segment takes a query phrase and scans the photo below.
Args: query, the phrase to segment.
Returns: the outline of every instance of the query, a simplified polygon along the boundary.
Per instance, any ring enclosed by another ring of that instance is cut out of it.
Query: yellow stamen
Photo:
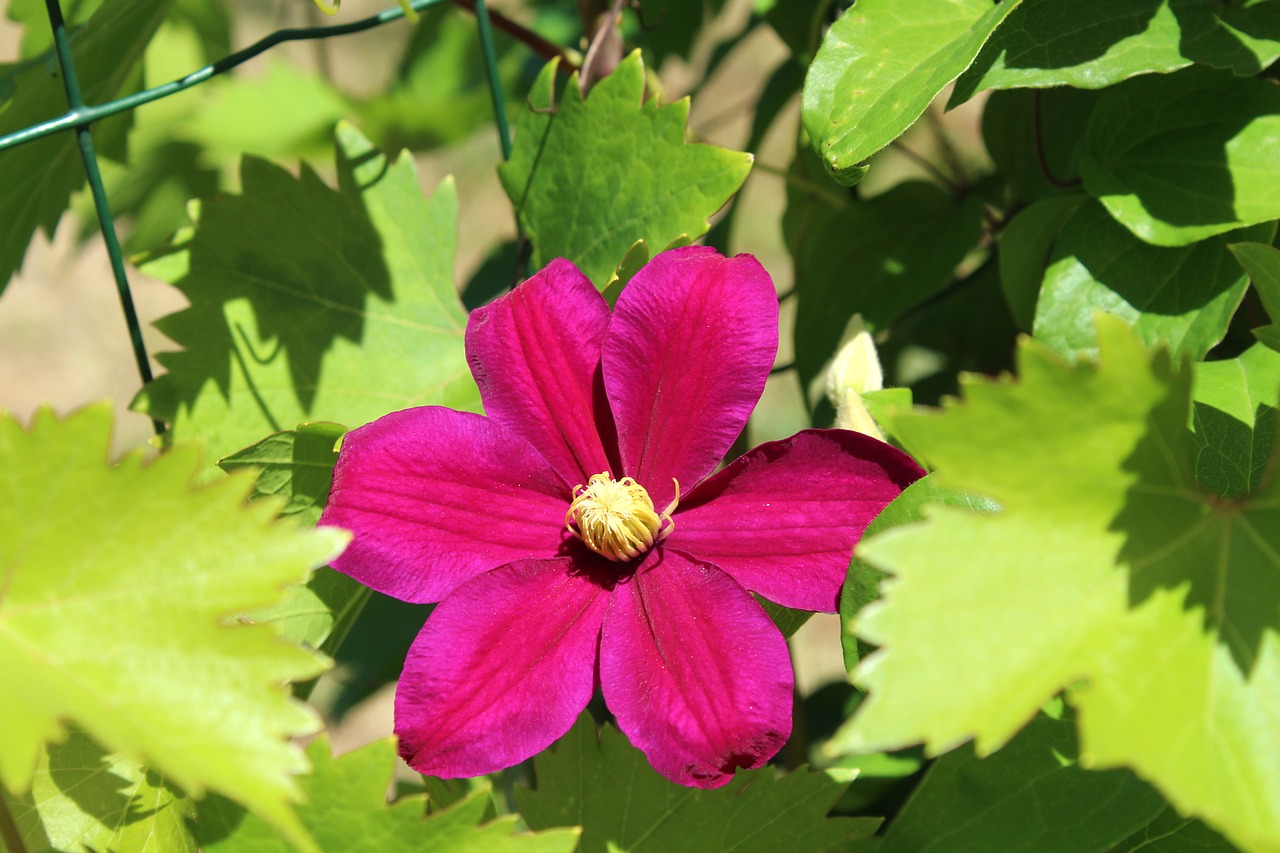
[[[671,514],[679,502],[679,483],[675,480],[675,498],[661,513],[657,512],[646,490],[631,477],[614,480],[608,471],[592,476],[587,484],[578,484],[573,491],[573,499],[566,515],[566,525],[569,531],[595,552],[614,562],[622,562],[639,556],[670,534],[674,527]]]

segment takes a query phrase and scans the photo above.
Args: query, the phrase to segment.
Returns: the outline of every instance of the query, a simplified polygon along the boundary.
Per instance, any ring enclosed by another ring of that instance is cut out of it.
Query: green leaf
[[[1242,75],[1255,75],[1280,55],[1280,17],[1275,6],[1246,10],[1211,0],[1075,0],[1068,13],[1056,0],[1027,0],[998,29],[957,83],[950,105],[960,104],[986,88],[1071,86],[1082,89],[1099,89],[1141,74],[1168,73],[1196,62],[1233,70]]]
[[[236,158],[248,154],[275,159],[322,156],[328,147],[336,123],[351,112],[352,106],[346,97],[321,76],[300,70],[297,65],[272,56],[265,64],[264,73],[247,76],[227,76],[216,81],[203,93],[204,101],[174,132],[179,137],[202,148],[207,159],[213,162],[234,162]]]
[[[685,99],[660,107],[656,99],[644,100],[645,71],[637,51],[591,89],[589,98],[582,97],[576,74],[571,76],[559,103],[554,102],[556,62],[549,63],[540,73],[529,96],[529,107],[521,117],[510,161],[499,166],[500,179],[534,248],[533,265],[539,268],[558,256],[570,259],[601,289],[607,286],[616,266],[639,239],[651,247],[666,246],[682,236],[695,240],[709,230],[708,218],[723,206],[742,184],[750,170],[751,155],[684,140],[690,102]]]
[[[1149,823],[1165,806],[1164,799],[1126,770],[1092,771],[1079,767],[1074,715],[1056,702],[1053,715],[1041,713],[996,754],[980,759],[969,745],[953,751],[932,764],[906,804],[890,825],[876,853],[910,853],[931,849],[973,853],[1015,849],[1048,853],[1094,853],[1112,850],[1117,843]]]
[[[921,742],[934,754],[973,738],[979,756],[999,748],[1053,696],[1064,688],[1079,713],[1082,767],[1128,766],[1153,784],[1184,814],[1201,817],[1247,849],[1280,847],[1280,778],[1273,761],[1280,752],[1280,708],[1273,699],[1280,687],[1280,498],[1273,478],[1248,497],[1229,502],[1196,489],[1189,462],[1190,374],[1174,370],[1166,353],[1149,356],[1121,321],[1098,314],[1100,362],[1069,366],[1035,341],[1021,345],[1018,381],[965,379],[965,399],[940,413],[898,417],[896,427],[934,466],[941,485],[989,496],[1002,511],[985,514],[935,506],[924,523],[896,528],[860,545],[859,556],[895,577],[882,585],[882,599],[864,610],[855,624],[861,638],[882,648],[859,664],[854,679],[871,693],[840,740],[844,749],[875,751]]]
[[[1239,498],[1258,489],[1269,466],[1276,444],[1277,412],[1280,407],[1280,354],[1262,345],[1254,345],[1239,358],[1196,364],[1193,389],[1193,430],[1192,449],[1195,480],[1201,487],[1225,498]]]
[[[1273,154],[1274,141],[1280,133],[1280,91],[1263,80],[1238,78],[1224,72],[1190,69],[1176,74],[1144,76],[1111,89],[1100,98],[1091,118],[1081,159],[1081,171],[1087,190],[1101,200],[1111,214],[1142,240],[1158,245],[1180,246],[1240,227],[1280,218],[1280,159]]]
[[[936,95],[969,66],[995,28],[1020,4],[1021,0],[1009,0],[994,6],[986,0],[861,0],[832,25],[810,67],[803,94],[802,120],[812,143],[832,176],[840,183],[852,186],[866,172],[861,163],[898,137],[919,118]]]
[[[929,297],[950,281],[958,264],[977,243],[982,231],[982,204],[975,195],[959,203],[934,184],[914,181],[901,184],[869,200],[850,198],[842,206],[834,206],[827,198],[792,189],[783,226],[793,256],[799,301],[795,329],[796,363],[802,386],[807,388],[836,350],[852,314],[860,312],[870,330],[887,329],[902,313]]]
[[[1237,849],[1218,834],[1199,821],[1183,817],[1172,807],[1166,807],[1151,823],[1108,851],[1108,853],[1134,853],[1138,851],[1145,853],[1236,853]]]
[[[200,448],[184,444],[144,465],[138,453],[113,466],[106,465],[111,406],[100,403],[58,422],[48,410],[38,411],[28,431],[9,417],[0,418],[0,667],[0,718],[6,721],[0,752],[0,781],[14,793],[28,790],[41,746],[65,738],[64,720],[73,721],[108,750],[145,762],[196,797],[209,788],[241,801],[300,844],[307,840],[287,802],[299,794],[290,775],[306,768],[304,757],[286,738],[317,728],[315,715],[287,700],[281,685],[311,678],[325,667],[315,655],[284,643],[268,628],[238,624],[230,617],[275,603],[286,585],[304,581],[312,569],[339,554],[347,535],[334,529],[309,531],[276,520],[274,503],[244,504],[250,478],[237,475],[193,491],[192,478],[200,469]]]
[[[0,293],[13,273],[20,268],[27,248],[38,227],[51,236],[73,192],[85,184],[85,176],[75,135],[65,131],[5,152],[0,160],[0,223]],[[137,67],[146,45],[167,13],[171,0],[118,0],[103,5],[84,27],[76,31],[71,38],[72,54],[85,103],[94,104],[110,101],[137,78]],[[13,78],[17,94],[0,104],[0,136],[46,121],[65,110],[66,98],[61,75],[51,57]],[[120,139],[129,119],[127,114],[93,126],[100,146],[104,136]]]
[[[711,791],[680,786],[661,777],[614,726],[604,725],[598,740],[594,721],[585,713],[557,745],[533,759],[537,790],[516,787],[516,801],[520,815],[532,829],[579,825],[584,828],[579,853],[691,850],[773,853],[777,851],[823,851],[849,839],[871,835],[880,821],[876,818],[825,818],[829,810],[849,784],[826,774],[799,769],[778,780],[772,767],[738,772],[727,786]]]
[[[940,486],[936,477],[927,476],[910,485],[873,520],[862,537],[866,539],[898,526],[924,521],[926,505],[937,504],[966,508],[975,512],[995,512],[999,507],[985,498]],[[841,637],[846,668],[852,670],[860,658],[869,653],[871,648],[858,640],[853,630],[853,620],[864,607],[879,598],[879,586],[888,575],[861,558],[856,548],[842,590],[839,609],[841,623],[844,628]]]
[[[1273,350],[1280,351],[1280,249],[1262,243],[1237,243],[1228,246],[1249,276],[1263,303],[1265,309],[1273,325],[1254,329],[1255,336]]]
[[[984,145],[1008,186],[1012,201],[1039,199],[1068,192],[1080,192],[1079,157],[1090,115],[1100,95],[1096,92],[1064,87],[1042,91],[1014,90],[993,92],[982,110],[982,132]]]
[[[381,740],[333,759],[327,737],[321,737],[310,743],[306,752],[315,770],[300,781],[308,802],[298,807],[298,815],[323,850],[350,853],[407,853],[426,850],[442,853],[571,853],[578,839],[578,829],[566,829],[534,834],[516,832],[516,817],[507,816],[482,825],[492,808],[488,786],[479,787],[451,807],[426,815],[427,797],[411,794],[388,806],[385,795],[397,760],[393,741]],[[199,821],[193,826],[205,852],[228,851],[252,853],[288,853],[293,848],[275,834],[271,827],[223,798],[213,798],[201,804]]]
[[[1045,198],[1019,211],[1002,231],[999,240],[999,266],[1002,288],[1011,311],[1020,328],[1029,332],[1034,325],[1041,288],[1054,246],[1064,226],[1074,215],[1086,199],[1082,194]]]
[[[1091,326],[1093,311],[1101,310],[1121,317],[1136,328],[1149,348],[1163,343],[1179,354],[1200,360],[1224,336],[1249,282],[1225,247],[1230,240],[1268,239],[1275,232],[1273,222],[1181,247],[1150,246],[1114,221],[1096,201],[1079,207],[1061,229],[1045,270],[1033,327],[1035,336],[1059,352],[1071,356],[1096,353]]]
[[[282,515],[295,516],[306,525],[314,527],[327,500],[337,457],[337,446],[347,429],[334,423],[320,422],[300,425],[297,430],[273,434],[250,447],[219,460],[218,465],[227,473],[248,468],[257,473],[252,499],[271,497],[285,500]],[[321,566],[304,585],[290,587],[280,604],[250,614],[253,622],[276,622],[286,638],[333,655],[368,598],[370,590],[349,576]]]
[[[144,389],[134,407],[173,424],[173,437],[202,436],[219,455],[238,451],[264,436],[301,422],[327,420],[358,426],[396,409],[432,403],[473,411],[480,403],[463,354],[464,312],[452,283],[458,205],[453,183],[447,179],[430,199],[423,198],[414,164],[407,152],[392,163],[381,156],[350,125],[340,125],[337,135],[340,191],[330,189],[305,165],[299,179],[266,162],[246,158],[242,168],[243,195],[221,197],[204,205],[193,235],[169,254],[152,257],[143,270],[178,285],[192,305],[156,324],[186,350],[157,356],[169,371]]]
[[[195,853],[196,847],[185,822],[196,813],[192,802],[167,786],[162,778],[133,761],[118,755],[108,755],[87,735],[72,729],[66,741],[41,749],[30,791],[21,798],[13,798],[0,786],[0,794],[14,818],[25,848],[30,851],[54,850],[69,853],[90,853],[94,851],[138,851],[142,853]]]

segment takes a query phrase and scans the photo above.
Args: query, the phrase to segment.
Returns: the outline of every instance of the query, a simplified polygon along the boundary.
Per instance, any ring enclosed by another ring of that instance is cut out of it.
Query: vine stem
[[[1062,189],[1070,189],[1082,185],[1083,181],[1079,178],[1068,180],[1060,179],[1053,174],[1048,164],[1043,142],[1041,111],[1041,91],[1037,89],[1032,89],[1033,122],[1033,143],[1040,172],[1046,181],[1052,186]]]
[[[0,838],[4,843],[9,853],[27,853],[27,850],[7,802],[5,796],[0,796]]]

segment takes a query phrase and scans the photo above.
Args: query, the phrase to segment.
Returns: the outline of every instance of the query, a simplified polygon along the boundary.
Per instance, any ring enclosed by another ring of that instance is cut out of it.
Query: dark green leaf
[[[1193,389],[1192,454],[1195,479],[1200,486],[1227,499],[1237,499],[1257,490],[1269,467],[1276,443],[1277,413],[1280,408],[1280,354],[1260,344],[1252,347],[1239,358],[1196,364]]]
[[[987,101],[982,116],[983,142],[1006,182],[1013,201],[1030,200],[1067,192],[1079,192],[1079,156],[1090,114],[1099,96],[1097,92],[1063,88],[1040,91],[1016,90],[994,92]]]
[[[1081,171],[1087,190],[1101,200],[1111,214],[1142,240],[1158,245],[1181,246],[1240,227],[1280,218],[1280,157],[1275,156],[1274,142],[1280,135],[1280,89],[1262,80],[1238,78],[1224,72],[1190,69],[1176,74],[1143,76],[1105,92],[1092,113],[1081,158]]]
[[[0,250],[0,292],[21,264],[27,247],[38,227],[51,236],[72,194],[86,182],[74,133],[61,133],[5,151],[0,158]],[[86,104],[105,103],[139,80],[138,66],[145,48],[168,11],[170,0],[119,0],[103,5],[85,26],[76,31],[71,40],[73,55]],[[51,57],[12,78],[15,95],[0,104],[0,136],[57,116],[66,109],[66,98],[60,73]],[[125,114],[94,126],[95,136],[115,139],[114,154],[123,154],[123,132],[130,118]]]
[[[1034,323],[1035,336],[1065,355],[1094,354],[1094,311],[1104,311],[1120,316],[1135,327],[1148,347],[1163,343],[1177,353],[1200,359],[1222,338],[1247,286],[1247,279],[1225,247],[1230,240],[1268,239],[1274,232],[1274,224],[1267,224],[1182,247],[1162,247],[1146,244],[1112,219],[1100,204],[1091,202],[1079,208],[1061,229],[1045,272]]]
[[[711,791],[679,786],[658,775],[639,752],[611,725],[604,726],[597,740],[595,724],[585,713],[571,731],[552,748],[533,759],[537,790],[516,788],[516,800],[521,816],[532,829],[580,825],[584,829],[579,853],[664,853],[675,850],[747,853],[824,851],[848,839],[870,835],[880,823],[879,819],[825,818],[849,783],[801,768],[778,780],[772,767],[738,772],[728,785]]]
[[[1163,797],[1127,770],[1093,771],[1079,767],[1074,715],[1058,700],[1053,703],[1053,714],[1041,713],[997,753],[978,759],[971,745],[957,749],[934,762],[904,808],[888,827],[878,853],[914,853],[929,850],[969,853],[1026,851],[1030,853],[1102,853],[1146,824],[1165,807]]]
[[[1108,853],[1195,853],[1237,853],[1237,848],[1200,821],[1181,816],[1174,807],[1168,806],[1148,825],[1108,851]]]
[[[1197,62],[1247,75],[1256,74],[1280,55],[1280,18],[1275,4],[1249,9],[1236,8],[1215,0],[1076,0],[1067,8],[1056,0],[1027,0],[997,30],[972,65],[958,80],[950,105],[958,105],[983,89],[994,88],[1070,86],[1083,89],[1100,89],[1137,75],[1170,72]]]
[[[380,740],[335,759],[331,754],[327,736],[311,742],[307,750],[314,772],[300,780],[308,801],[297,809],[300,818],[325,853],[418,853],[571,853],[579,836],[576,828],[533,834],[516,832],[516,818],[509,816],[485,823],[492,805],[487,786],[478,787],[462,799],[426,814],[427,799],[421,795],[409,795],[388,806],[385,794],[395,766],[395,746],[391,740]],[[205,852],[289,853],[292,849],[269,826],[222,797],[211,797],[202,803],[194,830]]]
[[[1010,221],[1001,234],[999,246],[999,265],[1002,288],[1013,316],[1022,330],[1030,331],[1033,325],[1041,288],[1054,246],[1064,225],[1074,214],[1086,199],[1082,194],[1044,199],[1022,210]]]
[[[981,233],[981,202],[975,196],[958,203],[938,186],[924,182],[902,183],[869,200],[849,198],[840,207],[831,203],[826,195],[818,196],[792,188],[784,221],[784,232],[794,260],[799,303],[796,321],[796,362],[803,388],[808,386],[835,351],[852,314],[861,313],[869,329],[886,329],[905,311],[939,290],[950,280],[958,264],[975,245]]]

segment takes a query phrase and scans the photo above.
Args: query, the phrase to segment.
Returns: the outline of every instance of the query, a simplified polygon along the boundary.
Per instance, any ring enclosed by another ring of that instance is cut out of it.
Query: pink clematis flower
[[[778,310],[773,282],[757,261],[746,254],[727,259],[706,247],[662,252],[632,279],[613,310],[574,264],[561,259],[470,317],[465,347],[488,417],[431,406],[393,413],[346,435],[321,523],[350,529],[355,540],[333,566],[375,589],[410,602],[439,602],[410,649],[396,693],[395,729],[405,761],[423,773],[444,777],[480,775],[511,766],[543,750],[568,731],[598,686],[621,729],[663,776],[686,785],[708,788],[725,785],[737,767],[757,768],[774,755],[790,735],[794,679],[785,640],[750,592],[792,608],[834,612],[852,549],[869,521],[922,472],[905,454],[853,431],[811,430],[754,449],[713,475],[716,466],[744,426],[765,385],[777,348]]]

